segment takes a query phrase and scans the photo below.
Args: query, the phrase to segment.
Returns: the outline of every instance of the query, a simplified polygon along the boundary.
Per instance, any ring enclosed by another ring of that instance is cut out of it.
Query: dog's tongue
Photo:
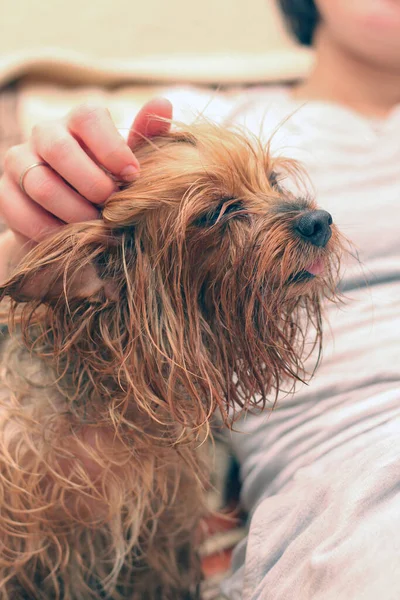
[[[318,259],[310,265],[305,269],[307,271],[313,275],[319,275],[323,273],[325,266],[324,261],[322,258]]]

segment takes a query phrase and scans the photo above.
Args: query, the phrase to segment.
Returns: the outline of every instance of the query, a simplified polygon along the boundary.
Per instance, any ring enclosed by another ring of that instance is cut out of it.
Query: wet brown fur
[[[321,342],[321,299],[333,296],[340,246],[336,228],[326,248],[315,247],[293,234],[293,222],[302,211],[316,208],[312,200],[295,198],[275,180],[286,175],[297,177],[300,172],[293,162],[274,158],[258,140],[208,123],[186,128],[143,143],[136,151],[142,168],[139,180],[106,201],[101,220],[67,226],[36,247],[0,291],[0,297],[10,297],[9,316],[15,330],[2,349],[0,401],[0,599],[88,600],[92,598],[165,600],[196,597],[200,573],[196,550],[198,524],[206,512],[204,486],[208,475],[201,447],[210,433],[211,416],[218,410],[229,427],[243,408],[271,406],[278,391],[308,377],[303,361]],[[290,284],[291,277],[322,256],[326,262],[325,275],[304,283]]]

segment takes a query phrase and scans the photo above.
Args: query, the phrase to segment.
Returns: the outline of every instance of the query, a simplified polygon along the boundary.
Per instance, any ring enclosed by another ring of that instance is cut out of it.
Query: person
[[[399,305],[400,283],[400,3],[396,0],[280,0],[281,8],[300,42],[313,45],[317,62],[307,79],[293,86],[257,88],[237,96],[224,117],[226,123],[239,123],[267,138],[272,136],[271,149],[302,160],[308,172],[319,204],[333,215],[337,224],[354,245],[361,261],[345,266],[341,283],[345,304],[326,308],[330,329],[325,337],[323,362],[309,385],[300,387],[295,395],[281,399],[276,410],[266,415],[245,415],[231,435],[232,448],[241,466],[242,501],[249,514],[248,536],[235,550],[231,575],[221,586],[223,596],[232,600],[349,600],[396,599],[400,598],[400,316]],[[97,207],[115,189],[113,176],[140,177],[140,168],[132,152],[139,132],[151,136],[167,126],[151,116],[171,117],[171,103],[158,98],[141,109],[126,144],[119,135],[107,111],[91,106],[76,107],[63,121],[37,126],[28,142],[9,151],[0,188],[0,214],[10,229],[1,238],[2,279],[30,246],[62,224],[96,217]]]

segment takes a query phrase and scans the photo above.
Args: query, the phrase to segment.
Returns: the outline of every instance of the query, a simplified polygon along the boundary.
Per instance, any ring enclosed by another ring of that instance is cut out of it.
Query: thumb
[[[169,100],[162,98],[154,98],[145,104],[138,113],[131,127],[128,138],[128,145],[132,150],[138,142],[142,140],[142,136],[151,137],[164,134],[168,132],[170,128],[170,123],[164,121],[159,119],[172,119],[173,109],[172,105]]]

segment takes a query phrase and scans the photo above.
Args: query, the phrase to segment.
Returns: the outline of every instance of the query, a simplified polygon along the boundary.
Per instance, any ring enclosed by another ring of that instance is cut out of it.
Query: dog
[[[304,361],[312,351],[318,359],[322,335],[323,298],[334,299],[341,252],[340,235],[328,212],[319,209],[312,199],[284,190],[283,178],[299,181],[302,169],[292,161],[272,157],[268,147],[249,134],[208,123],[198,123],[140,143],[135,151],[141,165],[141,176],[127,188],[123,186],[103,205],[101,220],[65,226],[33,249],[0,290],[9,318],[10,335],[2,344],[0,412],[0,600],[70,600],[109,599],[173,600],[198,597],[201,576],[198,552],[200,524],[207,512],[204,489],[207,483],[209,458],[203,444],[211,435],[212,415],[217,412],[229,428],[243,410],[272,408],[278,393],[310,377]]]

